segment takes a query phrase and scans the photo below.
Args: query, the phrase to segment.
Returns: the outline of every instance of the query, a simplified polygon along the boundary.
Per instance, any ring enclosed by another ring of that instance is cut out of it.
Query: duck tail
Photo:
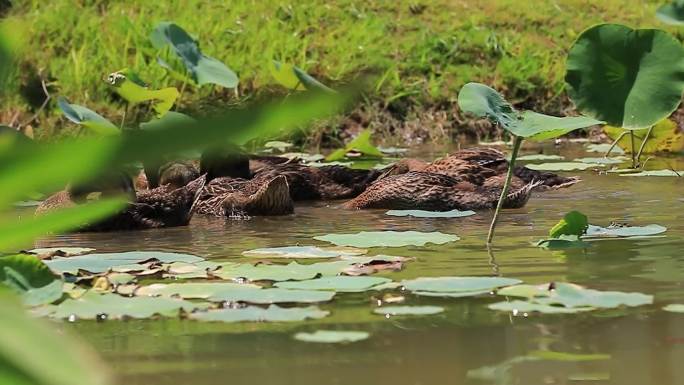
[[[262,186],[253,194],[249,198],[249,207],[247,211],[250,213],[259,215],[280,215],[291,214],[294,210],[294,204],[291,196],[287,179],[284,175],[278,175]]]
[[[537,187],[543,184],[543,181],[538,181],[532,180],[532,181],[519,189],[515,191],[509,193],[506,197],[504,201],[504,208],[519,208],[524,206],[530,198],[532,190]]]

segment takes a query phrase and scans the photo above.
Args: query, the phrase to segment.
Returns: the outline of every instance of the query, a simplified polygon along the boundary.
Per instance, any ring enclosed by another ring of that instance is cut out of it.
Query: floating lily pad
[[[591,168],[602,167],[606,165],[584,163],[580,162],[558,162],[554,163],[530,164],[526,164],[526,167],[533,170],[542,171],[563,171],[586,170]]]
[[[56,258],[44,262],[54,271],[60,273],[70,273],[75,274],[80,270],[84,270],[93,273],[101,273],[117,266],[136,264],[150,260],[157,260],[163,263],[182,262],[186,262],[190,263],[202,261],[203,259],[193,255],[176,253],[153,251],[130,251],[132,252],[91,254],[80,256],[65,258]]]
[[[405,148],[389,147],[385,147],[379,146],[378,148],[383,154],[390,155],[395,155],[408,153],[409,149]]]
[[[612,226],[604,227],[589,225],[586,232],[586,237],[591,238],[604,238],[627,237],[632,237],[651,236],[663,233],[667,231],[666,227],[655,224],[651,224],[646,226]]]
[[[459,240],[458,236],[438,232],[396,231],[376,231],[372,232],[361,232],[354,234],[332,234],[314,237],[317,240],[329,242],[339,246],[347,246],[367,248],[368,247],[393,247],[416,246],[424,246],[429,243],[442,244]]]
[[[245,256],[265,258],[279,258],[302,259],[311,258],[315,259],[336,258],[347,256],[356,256],[365,254],[366,250],[354,248],[321,248],[313,246],[288,246],[284,247],[262,248],[246,251],[242,253]]]
[[[455,210],[439,212],[435,211],[415,210],[390,210],[386,212],[386,215],[395,216],[408,216],[420,218],[457,218],[471,216],[476,214],[475,212],[470,210],[463,211]]]
[[[269,288],[258,290],[229,290],[218,292],[208,299],[213,302],[246,302],[256,304],[293,303],[311,303],[328,302],[335,296],[335,292],[331,291],[311,290],[295,290],[276,288]]]
[[[244,278],[253,281],[259,281],[264,280],[273,281],[306,280],[315,278],[320,273],[315,269],[310,267],[310,265],[301,265],[295,262],[285,265],[258,264],[256,265],[248,264],[224,264],[222,268],[211,274],[223,279],[231,279]],[[342,270],[341,266],[336,268],[337,273]]]
[[[440,313],[444,311],[444,308],[437,306],[382,306],[384,307],[379,307],[373,310],[374,313],[377,314],[388,316],[415,315],[430,315]]]
[[[62,293],[63,281],[55,276],[52,272],[40,259],[33,255],[21,254],[9,256],[0,257],[0,284],[8,287],[19,294],[26,305],[31,306],[35,306],[52,303],[62,297]]]
[[[314,306],[306,307],[302,308],[298,307],[294,308],[281,308],[276,305],[272,305],[266,308],[251,306],[235,309],[228,308],[224,309],[193,313],[188,318],[200,321],[217,322],[286,322],[303,321],[307,319],[318,319],[323,318],[330,314],[328,311],[324,311]]]
[[[628,173],[620,174],[620,176],[641,177],[680,177],[684,176],[684,170],[678,170],[676,171],[672,170],[665,169],[661,170],[657,170],[645,171],[633,173]]]
[[[128,298],[113,294],[99,294],[95,292],[88,292],[77,299],[68,299],[56,306],[50,316],[54,318],[60,318],[65,319],[75,317],[79,319],[119,319],[127,317],[134,318],[149,318],[157,315],[167,317],[174,317],[179,315],[181,310],[189,312],[199,309],[206,308],[206,305],[172,298],[132,297]]]
[[[541,248],[552,250],[575,249],[584,249],[589,247],[592,245],[590,243],[582,241],[579,236],[573,235],[562,235],[557,238],[544,239],[537,242],[536,245]]]
[[[670,312],[680,313],[684,313],[684,304],[670,304],[664,307],[663,306],[663,310]]]
[[[568,313],[601,309],[616,308],[622,306],[634,307],[653,303],[653,296],[640,293],[630,293],[614,291],[602,291],[585,288],[577,285],[566,283],[544,284],[536,287],[525,285],[518,288],[512,287],[500,290],[499,295],[524,297],[528,298],[528,301],[521,301],[501,302],[489,305],[490,309],[515,312]]]
[[[523,282],[517,279],[497,277],[462,277],[454,276],[452,277],[425,277],[400,282],[405,288],[413,292],[444,292],[448,293],[459,292],[475,292],[489,290],[493,290],[497,288],[518,284]]]
[[[288,142],[276,141],[270,141],[264,144],[265,148],[278,150],[279,152],[283,152],[287,150],[289,148],[293,147],[293,144]]]
[[[412,294],[423,296],[431,297],[450,298],[459,298],[474,297],[489,294],[493,291],[491,289],[489,290],[462,291],[450,292],[442,292],[420,291],[413,291]]]
[[[528,154],[530,155],[525,155],[517,157],[518,162],[519,161],[538,161],[559,160],[563,160],[564,158],[563,156],[557,155],[535,154]]]
[[[610,148],[612,144],[589,144],[586,148],[587,153],[588,152],[596,152],[605,154]],[[614,146],[612,150],[611,149],[611,153],[618,154],[624,154],[625,152],[623,149],[618,146]]]
[[[226,292],[231,292],[241,290],[260,290],[261,286],[250,284],[246,284],[227,282],[191,282],[189,283],[175,283],[167,284],[159,283],[141,287],[136,290],[135,295],[140,296],[158,297],[161,296],[169,297],[176,296],[186,299],[206,299],[219,293]]]
[[[333,277],[326,277],[310,280],[302,281],[280,282],[274,284],[274,286],[287,289],[314,290],[331,290],[341,292],[360,292],[372,289],[373,287],[391,282],[391,280],[386,278],[362,276],[355,277],[343,276],[337,276]]]
[[[53,247],[51,248],[38,248],[26,251],[29,253],[37,255],[41,259],[51,258],[57,256],[62,257],[66,257],[82,255],[89,253],[96,250],[92,248],[70,247]]]
[[[613,157],[609,158],[603,157],[587,157],[583,158],[578,158],[573,161],[590,164],[597,164],[608,165],[624,163],[627,159],[623,157]]]
[[[303,332],[295,334],[294,337],[297,340],[306,342],[325,343],[348,343],[360,341],[369,338],[370,334],[366,332],[354,331],[338,331],[318,330],[312,333],[307,333]]]
[[[311,154],[299,152],[288,152],[290,153],[285,153],[278,156],[284,157],[290,159],[298,159],[305,163],[319,162],[325,159],[325,156],[321,154]]]

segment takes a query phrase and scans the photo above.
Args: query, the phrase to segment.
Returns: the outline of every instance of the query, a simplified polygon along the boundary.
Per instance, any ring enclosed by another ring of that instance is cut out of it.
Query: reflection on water
[[[402,272],[384,274],[394,279],[442,275],[501,275],[538,283],[556,280],[570,281],[601,290],[638,291],[655,295],[655,304],[646,307],[571,315],[512,317],[485,308],[493,299],[442,299],[408,296],[408,303],[446,306],[447,312],[435,316],[386,319],[372,314],[371,294],[342,294],[334,303],[321,306],[334,314],[326,319],[298,324],[208,324],[176,320],[65,324],[61,327],[76,329],[101,351],[126,384],[327,384],[461,384],[466,383],[529,384],[609,383],[614,384],[684,384],[684,315],[660,311],[665,304],[684,301],[684,256],[682,180],[677,178],[636,178],[580,172],[583,182],[569,189],[536,194],[525,208],[504,212],[491,253],[483,246],[491,213],[456,219],[423,219],[385,216],[383,211],[341,211],[338,202],[301,204],[292,216],[228,222],[211,218],[195,218],[189,227],[135,232],[67,235],[41,241],[38,246],[89,246],[105,252],[137,249],[181,251],[219,260],[243,259],[241,252],[250,248],[318,244],[312,237],[329,233],[368,230],[401,230],[438,231],[460,235],[461,241],[441,246],[372,249],[372,253],[416,257]],[[606,225],[614,220],[636,224],[658,223],[669,228],[665,238],[597,242],[588,250],[546,251],[532,246],[565,212],[575,209],[585,212],[593,224]],[[329,346],[293,341],[292,334],[317,329],[369,330],[371,339],[353,344]],[[569,353],[573,355],[603,354],[611,357],[605,360],[559,359],[529,359],[539,351]],[[682,169],[683,163],[672,157],[659,165],[649,161],[649,167]],[[570,160],[581,153],[571,149],[564,152]]]

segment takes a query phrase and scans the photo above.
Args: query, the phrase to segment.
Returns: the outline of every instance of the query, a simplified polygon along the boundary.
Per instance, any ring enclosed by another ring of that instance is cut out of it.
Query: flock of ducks
[[[318,200],[348,200],[340,206],[347,209],[411,209],[437,211],[484,209],[494,208],[502,191],[509,163],[503,153],[493,148],[474,148],[459,151],[430,163],[410,158],[404,159],[383,170],[360,170],[338,165],[314,167],[286,157],[249,155],[238,152],[214,150],[205,152],[198,162],[173,161],[157,166],[146,167],[135,180],[126,174],[109,175],[85,186],[69,186],[45,200],[35,211],[38,215],[60,208],[74,206],[100,196],[128,194],[129,202],[126,208],[104,220],[82,227],[82,231],[103,231],[157,228],[187,225],[194,214],[221,217],[229,219],[292,214],[295,208],[294,202]],[[518,208],[526,204],[533,190],[566,187],[576,183],[578,179],[532,170],[521,166],[515,168],[510,190],[504,202],[504,208]]]

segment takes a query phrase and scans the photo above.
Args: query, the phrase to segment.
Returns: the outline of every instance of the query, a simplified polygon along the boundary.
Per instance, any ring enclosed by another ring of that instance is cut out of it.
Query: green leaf
[[[318,259],[357,256],[366,254],[367,250],[348,247],[342,248],[321,248],[313,246],[284,246],[286,247],[262,248],[246,251],[241,254],[245,256],[264,258],[279,258],[302,259]]]
[[[446,234],[439,232],[429,232],[431,233],[412,231],[380,231],[364,232],[366,231],[353,234],[332,234],[314,237],[314,239],[332,243],[339,246],[346,246],[366,248],[369,247],[390,247],[419,246],[424,246],[429,243],[438,244],[443,244],[461,239],[454,235]]]
[[[354,331],[339,331],[317,330],[316,332],[310,333],[301,332],[294,335],[295,340],[307,342],[322,343],[346,343],[357,342],[369,338],[370,334],[366,332]]]
[[[588,29],[581,34],[570,50],[567,59],[566,81],[568,85],[568,92],[578,109],[584,114],[606,122],[610,125],[630,129],[641,129],[649,127],[671,114],[680,103],[684,86],[684,49],[679,41],[664,31],[653,29],[633,29],[619,24],[601,24]]]
[[[180,58],[195,82],[200,85],[207,84],[214,84],[229,88],[235,88],[238,84],[238,77],[233,71],[220,61],[216,59],[203,54],[200,50],[198,43],[184,30],[179,26],[173,23],[167,22],[162,22],[157,25],[150,37],[152,43],[157,49],[161,49],[166,46],[170,46],[173,52]]]
[[[562,156],[557,155],[535,154],[528,154],[530,155],[525,155],[517,157],[516,161],[546,161],[561,160],[566,159]]]
[[[348,143],[344,148],[336,150],[324,159],[329,162],[340,160],[345,158],[347,153],[354,151],[359,152],[365,156],[369,157],[382,158],[383,154],[371,142],[371,129],[366,129],[360,133],[357,137]]]
[[[680,0],[673,0],[671,3],[662,5],[657,10],[656,15],[658,19],[664,23],[681,26],[684,25],[684,3]]]
[[[52,233],[58,233],[75,229],[88,223],[92,223],[105,218],[125,206],[126,202],[122,199],[107,199],[74,207],[57,210],[40,216],[23,216],[17,221],[10,221],[4,220],[0,221],[0,251],[15,250],[31,243],[35,238]]]
[[[585,170],[600,167],[605,167],[605,164],[592,164],[580,162],[555,162],[553,163],[532,164],[528,164],[524,166],[532,170],[543,171],[562,171]]]
[[[458,218],[470,216],[477,214],[475,212],[470,210],[462,211],[458,210],[454,210],[442,212],[419,210],[389,210],[384,214],[392,216],[407,216],[419,218]]]
[[[675,170],[664,169],[662,170],[656,170],[644,171],[633,173],[624,173],[619,176],[642,177],[680,177],[684,176],[684,170],[679,170],[675,171]]]
[[[139,287],[135,292],[135,296],[152,297],[162,296],[167,297],[179,297],[185,299],[207,299],[219,293],[226,292],[231,292],[239,290],[261,290],[261,287],[257,285],[229,282],[191,282],[189,283],[173,283],[169,284],[159,283]]]
[[[600,164],[605,165],[618,164],[626,162],[628,158],[622,157],[615,157],[609,158],[605,157],[601,158],[595,157],[587,157],[583,158],[574,159],[574,162],[579,162],[591,164]]]
[[[164,263],[181,262],[193,263],[203,261],[203,258],[188,254],[156,251],[129,251],[131,252],[89,254],[81,256],[69,257],[65,258],[59,257],[44,262],[54,271],[60,273],[68,273],[75,274],[80,270],[87,271],[93,273],[102,273],[118,266],[125,266],[133,264],[139,264],[152,260]]]
[[[100,135],[119,135],[120,131],[118,127],[100,115],[89,109],[75,104],[71,104],[63,97],[59,97],[57,104],[64,114],[66,118],[75,123],[83,126],[90,130],[94,133]]]
[[[290,322],[303,321],[309,319],[318,319],[323,318],[330,314],[328,311],[324,311],[314,306],[302,308],[297,307],[293,308],[281,308],[276,305],[272,305],[267,308],[256,307],[252,306],[234,309],[228,308],[203,312],[190,313],[189,318],[194,320],[210,322]]]
[[[278,282],[273,286],[286,289],[307,290],[329,290],[339,292],[360,292],[373,289],[373,287],[391,282],[391,280],[386,278],[362,276],[357,277],[339,276],[334,276],[302,281]]]
[[[54,331],[54,325],[49,325],[26,315],[24,309],[5,292],[0,291],[0,361],[3,367],[0,376],[0,381],[8,384],[16,382],[4,382],[8,376],[25,379],[27,385],[73,385],[74,383],[96,385],[104,385],[109,383],[109,374],[103,363],[98,359],[97,354],[66,330]]]
[[[670,312],[679,313],[684,313],[684,304],[670,304],[663,307],[663,310]]]
[[[537,242],[536,246],[542,248],[552,250],[577,249],[585,249],[591,246],[591,244],[587,242],[582,241],[579,236],[575,235],[560,235],[558,238],[544,239]]]
[[[100,294],[93,291],[89,291],[77,299],[67,299],[53,309],[49,316],[53,318],[70,319],[74,318],[88,320],[101,319],[120,319],[129,317],[143,319],[155,316],[172,317],[177,317],[182,310],[187,312],[208,307],[199,303],[169,298],[133,297],[126,298],[115,294]]]
[[[558,238],[563,235],[573,235],[579,237],[584,235],[589,225],[587,216],[577,211],[571,211],[564,215],[564,217],[555,225],[549,230],[549,236],[552,238]]]
[[[271,60],[269,67],[270,73],[278,83],[286,88],[293,90],[306,90],[306,88],[294,71],[294,66],[290,64],[286,63],[282,63],[275,60]]]
[[[487,290],[493,290],[497,288],[513,285],[521,283],[518,279],[495,277],[455,277],[423,277],[400,282],[405,289],[414,292],[437,292],[442,293],[465,292],[477,292]]]
[[[586,146],[586,151],[591,152],[596,152],[604,154],[611,148],[611,144],[590,144]],[[611,152],[619,155],[625,153],[623,149],[618,146],[614,146]]]
[[[373,310],[373,313],[388,316],[415,315],[429,315],[441,313],[444,311],[444,308],[437,306],[382,306],[384,307],[379,307]]]
[[[293,147],[293,144],[288,142],[278,141],[270,141],[266,143],[265,142],[264,147],[268,149],[275,149],[279,151],[280,152],[284,152],[289,148]]]
[[[32,249],[25,252],[36,255],[43,259],[51,258],[57,256],[65,257],[83,255],[96,250],[92,248],[72,247],[50,247],[48,248],[40,248]]]
[[[51,303],[59,299],[62,295],[62,286],[63,282],[55,276],[49,268],[39,259],[33,255],[21,254],[12,256],[0,257],[0,283],[4,283],[8,287],[20,294],[25,304],[29,306],[35,306]]]
[[[149,89],[135,73],[128,69],[123,69],[109,75],[108,80],[108,84],[113,87],[114,91],[124,99],[133,105],[150,101],[158,117],[164,116],[173,106],[180,93],[175,87],[169,87],[157,90]]]
[[[315,303],[331,301],[335,295],[335,292],[318,290],[293,290],[278,288],[269,288],[258,290],[235,290],[219,292],[212,295],[209,300],[213,302],[244,302],[256,304],[295,303]]]
[[[507,130],[516,123],[518,119],[518,115],[514,108],[495,90],[485,85],[478,83],[468,83],[461,88],[458,97],[458,102],[459,106],[464,112],[469,113],[481,118],[486,118],[500,125]]]
[[[612,238],[617,237],[626,238],[658,235],[667,231],[666,227],[655,224],[651,224],[646,226],[627,226],[613,225],[606,227],[604,227],[589,225],[586,231],[586,237],[591,238]]]
[[[530,111],[526,111],[521,114],[519,119],[507,129],[515,135],[535,141],[541,141],[558,137],[566,134],[575,130],[603,124],[604,122],[587,117],[582,116],[574,117],[556,117],[537,113]]]

